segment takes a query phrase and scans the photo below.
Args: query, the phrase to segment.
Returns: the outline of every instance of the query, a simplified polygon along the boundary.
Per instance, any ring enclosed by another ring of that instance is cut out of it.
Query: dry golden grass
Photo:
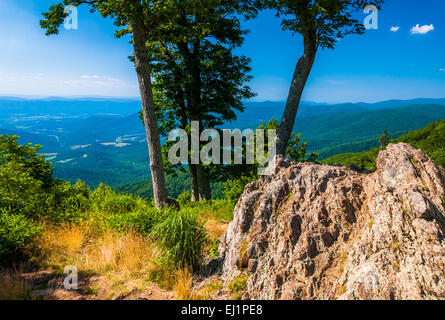
[[[212,220],[208,220],[205,225],[205,226],[209,232],[210,237],[214,239],[218,239],[227,231],[228,225],[229,224],[218,222],[220,221]]]
[[[12,300],[31,299],[31,294],[32,288],[31,284],[20,276],[20,272],[16,270],[2,270],[0,273],[0,300]]]
[[[175,279],[175,283],[173,287],[173,290],[176,294],[176,299],[179,300],[188,300],[191,298],[192,292],[192,274],[189,269],[179,269],[181,270],[176,270],[174,274]]]
[[[94,276],[98,281],[91,289],[98,298],[106,299],[133,290],[142,290],[152,282],[156,282],[162,289],[174,291],[178,300],[193,299],[207,299],[215,290],[209,286],[195,297],[192,293],[192,273],[187,269],[176,270],[159,261],[160,256],[156,245],[150,240],[135,233],[120,233],[105,229],[98,223],[91,222],[76,225],[72,224],[59,225],[55,226],[47,225],[33,246],[35,254],[35,261],[57,270],[63,270],[67,265],[75,266],[80,274],[84,276]],[[207,220],[206,226],[212,239],[219,239],[227,229],[228,225],[215,219]],[[24,284],[13,284],[19,293],[27,291],[28,287]]]
[[[136,234],[131,233],[123,234],[108,230],[97,231],[94,226],[86,225],[66,225],[62,226],[57,226],[46,229],[35,245],[40,256],[40,261],[47,265],[57,268],[62,269],[67,265],[72,265],[77,267],[78,271],[99,275],[110,273],[118,274],[122,277],[128,278],[130,273],[138,273],[145,272],[152,267],[152,263],[156,256],[156,252],[155,247],[152,242]]]
[[[84,256],[84,260],[80,268],[91,271],[101,272],[113,270],[119,272],[136,272],[140,270],[151,263],[151,259],[155,257],[154,245],[150,242],[135,234],[118,234],[111,232],[105,232],[95,243],[87,247]]]
[[[66,225],[55,227],[49,227],[44,231],[35,244],[40,256],[48,263],[52,265],[56,265],[67,262],[65,260],[72,258],[79,253],[87,238],[88,230],[87,226]]]
[[[121,233],[102,229],[90,224],[82,225],[67,225],[46,227],[42,235],[35,244],[35,250],[38,254],[38,261],[43,264],[62,271],[68,265],[75,266],[80,274],[99,276],[103,284],[107,284],[104,290],[95,289],[99,295],[106,294],[110,295],[108,289],[117,295],[130,289],[141,289],[146,285],[153,273],[159,274],[160,266],[156,264],[158,253],[153,242],[135,233]],[[166,272],[160,277],[168,280],[170,289],[174,284],[175,276]]]

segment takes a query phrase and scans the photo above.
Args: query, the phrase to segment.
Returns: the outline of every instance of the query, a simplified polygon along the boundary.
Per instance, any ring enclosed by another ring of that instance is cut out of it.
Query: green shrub
[[[158,211],[153,208],[149,209],[145,208],[137,212],[126,214],[114,214],[107,218],[106,223],[107,227],[111,228],[119,232],[123,232],[134,231],[139,233],[145,236],[149,236],[154,226],[162,219],[163,213]]]
[[[0,165],[4,166],[10,163],[21,164],[23,171],[29,174],[29,176],[35,180],[40,181],[44,189],[49,189],[53,186],[55,181],[52,176],[53,170],[51,163],[45,161],[44,157],[40,154],[37,153],[43,146],[30,144],[24,145],[19,145],[17,141],[19,137],[17,136],[5,135],[0,135]]]
[[[48,212],[48,194],[56,182],[52,177],[52,166],[42,156],[37,153],[41,146],[33,146],[30,144],[23,146],[17,143],[18,136],[6,136],[0,135],[0,211],[15,214],[22,214],[28,217],[38,218],[44,215]]]
[[[161,221],[154,226],[151,235],[163,250],[165,261],[173,264],[177,267],[189,267],[193,269],[198,269],[201,265],[205,247],[208,242],[207,232],[198,215],[187,212],[168,211]]]
[[[34,220],[47,219],[54,221],[75,221],[90,208],[89,196],[91,192],[85,183],[79,182],[73,185],[67,182],[55,180],[52,176],[53,171],[51,163],[45,161],[44,157],[37,153],[41,147],[29,145],[22,146],[17,143],[18,136],[0,136],[0,211],[11,214],[23,215]]]
[[[24,251],[26,247],[40,232],[40,228],[36,223],[22,215],[16,215],[5,213],[0,213],[0,264],[4,265],[12,263],[25,256],[25,252]]]
[[[89,187],[83,182],[79,181],[73,185],[67,182],[59,181],[57,185],[54,188],[52,193],[48,195],[49,209],[46,218],[54,222],[74,222],[83,220],[87,218],[87,214],[92,207],[90,199],[91,191]]]
[[[222,200],[218,199],[216,200],[209,201],[189,202],[181,205],[181,208],[188,211],[196,214],[205,219],[210,219],[231,221],[233,218],[233,212],[235,203],[231,200]]]
[[[256,180],[258,178],[255,176],[242,176],[242,177],[234,179],[230,179],[225,182],[224,184],[225,190],[224,188],[224,193],[226,196],[226,198],[232,201],[238,201],[244,191],[245,186],[250,183]]]
[[[138,200],[132,196],[128,195],[119,195],[114,192],[110,186],[102,184],[92,193],[91,198],[92,204],[95,210],[99,212],[115,214],[120,213],[120,214],[125,213],[133,212],[138,206]]]
[[[0,210],[10,213],[19,214],[23,214],[29,217],[36,218],[44,215],[48,211],[47,194],[42,188],[42,182],[34,179],[26,170],[25,165],[12,162],[0,167]]]
[[[191,194],[190,190],[186,190],[188,191],[185,191],[178,196],[177,201],[179,203],[180,207],[184,207],[189,205],[191,202]]]

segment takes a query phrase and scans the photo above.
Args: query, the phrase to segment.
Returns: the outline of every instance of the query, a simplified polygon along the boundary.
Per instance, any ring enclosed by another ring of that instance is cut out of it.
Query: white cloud
[[[395,32],[399,31],[400,27],[398,26],[392,26],[390,29],[391,32]]]
[[[434,30],[434,28],[433,24],[429,25],[425,25],[421,26],[418,24],[410,29],[412,35],[413,34],[426,34],[429,32]]]
[[[445,68],[442,68],[438,70],[441,72],[445,72]]]
[[[97,79],[102,78],[98,75],[90,75],[92,76],[86,75],[81,76],[82,79]]]
[[[139,88],[136,81],[128,82],[121,79],[108,76],[90,75],[79,75],[75,77],[63,78],[56,76],[50,75],[40,72],[25,74],[11,74],[0,71],[0,95],[18,95],[26,91],[27,95],[50,96],[71,96],[75,95],[90,96],[129,96],[133,97],[139,95]],[[20,88],[24,91],[18,91],[17,88]]]

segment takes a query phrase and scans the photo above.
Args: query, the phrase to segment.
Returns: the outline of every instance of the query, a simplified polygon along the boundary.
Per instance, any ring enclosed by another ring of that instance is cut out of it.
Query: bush
[[[233,219],[234,201],[230,200],[223,200],[217,199],[210,201],[188,202],[182,204],[181,208],[190,212],[192,212],[207,220],[209,219],[230,221]]]
[[[178,196],[177,201],[180,206],[181,207],[188,206],[191,202],[191,194],[190,190],[186,190],[188,191],[185,191]]]
[[[224,193],[226,196],[226,198],[232,201],[238,201],[244,191],[245,186],[250,183],[256,180],[258,178],[254,176],[242,176],[242,177],[234,179],[230,179],[225,182],[224,185],[225,188]]]
[[[24,146],[17,144],[18,136],[6,136],[0,135],[0,211],[16,214],[22,214],[28,217],[37,218],[46,214],[48,210],[48,195],[55,182],[52,176],[52,168],[50,163],[46,162],[44,158],[36,152],[42,147],[29,144]]]
[[[41,229],[36,223],[28,219],[23,215],[16,215],[4,213],[0,213],[0,263],[4,265],[12,263],[25,256],[25,247],[39,234]]]
[[[157,224],[153,228],[151,235],[158,243],[163,250],[163,257],[165,261],[174,265],[179,268],[189,267],[193,269],[198,269],[201,265],[203,258],[204,249],[208,241],[207,232],[198,215],[186,212],[168,211],[163,219]]]
[[[86,214],[88,213],[91,208],[91,203],[90,199],[91,191],[89,187],[83,182],[79,181],[73,185],[67,182],[59,181],[54,188],[52,193],[48,195],[49,209],[45,218],[54,222],[72,222],[81,221],[87,218]]]
[[[106,226],[115,230],[119,232],[123,232],[134,231],[139,233],[145,236],[149,236],[153,228],[161,219],[163,215],[162,213],[153,208],[149,209],[145,208],[137,212],[128,214],[115,214],[110,216],[106,221]]]
[[[138,199],[136,199],[132,196],[128,195],[119,195],[114,192],[111,187],[103,184],[99,184],[101,185],[92,193],[91,198],[92,204],[95,210],[99,212],[115,214],[119,214],[133,212],[138,206]]]
[[[30,175],[23,164],[13,163],[8,163],[0,168],[0,210],[10,213],[17,214],[23,214],[29,217],[36,218],[46,214],[48,210],[47,195],[42,189],[42,182],[34,179]]]
[[[52,176],[53,171],[51,163],[45,161],[44,157],[36,152],[42,147],[29,145],[22,146],[17,143],[18,136],[0,136],[0,211],[10,214],[23,215],[34,220],[47,219],[60,222],[77,220],[81,214],[89,210],[89,198],[91,191],[85,183],[79,182],[74,185],[66,182],[55,180]]]

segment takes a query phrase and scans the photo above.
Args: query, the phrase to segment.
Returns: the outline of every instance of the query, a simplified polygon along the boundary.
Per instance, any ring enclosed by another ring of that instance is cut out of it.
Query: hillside
[[[378,146],[378,140],[380,136],[385,129],[389,130],[393,137],[398,137],[410,131],[422,128],[432,122],[445,118],[445,107],[440,105],[414,105],[401,108],[379,110],[356,113],[351,113],[305,118],[298,118],[294,131],[303,134],[303,140],[309,142],[308,149],[309,152],[318,152],[321,159],[343,152],[340,150],[346,150],[352,152],[360,152]]]
[[[445,167],[445,120],[440,120],[429,125],[422,129],[410,132],[396,139],[391,140],[394,143],[404,142],[420,149],[430,156],[438,165]],[[359,153],[348,153],[335,155],[324,160],[322,162],[326,164],[339,164],[345,166],[355,165],[361,169],[374,171],[376,167],[376,162],[375,162],[379,152],[379,148],[374,148],[368,151]]]

